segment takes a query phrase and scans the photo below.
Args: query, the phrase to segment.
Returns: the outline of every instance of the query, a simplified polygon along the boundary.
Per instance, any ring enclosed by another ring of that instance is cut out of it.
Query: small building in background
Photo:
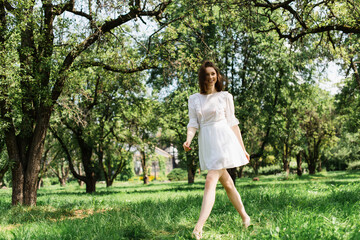
[[[177,148],[174,147],[172,143],[171,143],[169,147],[165,149],[166,152],[170,154],[172,158],[172,162],[173,168],[178,168],[179,166],[178,167],[179,161],[178,156],[178,152]]]
[[[162,170],[165,175],[166,175],[171,172],[174,167],[173,166],[173,155],[169,154],[168,152],[157,147],[155,147],[155,152],[150,155],[148,155],[147,159],[147,163],[150,170],[150,176],[154,176],[154,179],[157,179]],[[133,159],[134,163],[134,170],[135,174],[139,176],[143,174],[143,170],[141,164],[141,156],[139,151],[135,151]]]

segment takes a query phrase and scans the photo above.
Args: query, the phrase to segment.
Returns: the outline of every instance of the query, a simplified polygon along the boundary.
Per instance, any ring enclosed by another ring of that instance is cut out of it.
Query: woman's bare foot
[[[195,229],[194,229],[192,234],[192,238],[196,239],[197,240],[202,239],[202,231],[198,231]]]
[[[249,227],[251,223],[250,224],[251,220],[251,219],[248,215],[245,219],[244,221],[243,219],[243,225],[246,229],[247,228]]]

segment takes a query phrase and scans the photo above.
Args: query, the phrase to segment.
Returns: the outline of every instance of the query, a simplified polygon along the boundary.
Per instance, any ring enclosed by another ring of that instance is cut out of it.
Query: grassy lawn
[[[116,183],[109,189],[99,183],[95,194],[85,194],[85,189],[75,185],[69,185],[64,188],[57,186],[46,187],[38,191],[38,205],[34,207],[11,207],[11,189],[0,190],[0,239],[190,239],[190,235],[198,216],[201,205],[204,181],[200,179],[190,186],[185,182],[163,183],[152,183],[145,186],[140,183]],[[242,228],[241,219],[227,198],[225,191],[219,183],[213,210],[204,228],[204,239],[360,239],[360,172],[328,172],[312,176],[306,175],[300,178],[293,176],[286,180],[281,176],[260,176],[260,181],[255,182],[248,178],[238,179],[236,185],[242,197],[247,211],[252,218],[253,225],[247,230]]]

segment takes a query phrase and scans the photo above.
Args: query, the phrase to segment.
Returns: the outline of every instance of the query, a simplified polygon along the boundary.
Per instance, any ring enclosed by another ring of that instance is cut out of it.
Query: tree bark
[[[317,172],[321,172],[322,170],[322,163],[321,159],[319,159],[317,167]]]
[[[288,150],[288,146],[289,145],[285,144],[284,148],[283,152],[284,150],[283,157],[283,170],[284,170],[286,175],[285,178],[288,179],[290,172],[289,162],[288,159],[289,155]]]
[[[51,111],[50,109],[43,112],[37,122],[35,129],[33,138],[30,147],[28,162],[27,167],[25,174],[24,191],[24,204],[31,206],[36,205],[37,195],[37,189],[38,177],[40,170],[40,166],[44,145],[45,138],[49,123]]]
[[[60,169],[58,165],[56,169],[53,169],[50,165],[50,168],[57,177],[59,181],[60,185],[60,186],[65,187],[66,185],[67,178],[69,173],[69,168],[67,168],[65,169],[64,163],[62,160],[60,163]]]
[[[18,205],[18,204],[22,205],[24,202],[24,195],[23,191],[24,187],[24,167],[20,157],[19,150],[15,135],[15,130],[12,125],[6,132],[5,130],[5,140],[7,148],[8,153],[9,161],[12,166],[11,168],[12,174],[12,205]]]
[[[12,171],[12,205],[22,205],[24,202],[23,185],[24,187],[24,178],[23,167],[21,163],[20,162],[16,162],[13,164]]]
[[[3,180],[6,173],[9,169],[9,163],[5,163],[5,165],[1,168],[0,173],[0,187],[5,186],[5,184]]]
[[[188,167],[187,172],[188,170],[188,184],[193,184],[195,179],[195,175],[196,169],[195,171],[191,168]]]
[[[188,175],[188,184],[193,184],[195,181],[195,175],[197,168],[197,164],[195,164],[194,158],[195,157],[188,153],[186,155],[186,163]]]
[[[302,162],[301,156],[301,152],[300,152],[296,155],[297,167],[297,174],[298,176],[302,176],[302,170],[301,166]]]
[[[56,139],[57,139],[61,146],[65,154],[67,160],[69,164],[69,169],[72,173],[74,177],[78,179],[78,182],[80,186],[83,186],[84,181],[86,181],[86,177],[84,176],[83,175],[81,165],[81,164],[79,161],[77,168],[78,166],[78,172],[80,173],[77,173],[73,162],[72,159],[70,152],[65,143],[57,132],[51,127],[50,126],[50,130]],[[80,146],[80,143],[79,144]],[[68,175],[68,172],[67,173]]]
[[[285,172],[286,176],[286,178],[288,178],[290,173],[289,162],[286,160],[284,160],[283,163],[283,168]]]
[[[229,168],[231,169],[227,169],[227,171],[231,177],[232,180],[235,186],[236,183],[237,171],[237,168]]]
[[[243,166],[239,167],[237,174],[239,175],[236,177],[241,178],[243,177],[243,174],[244,166]]]
[[[81,157],[82,163],[84,167],[85,175],[86,193],[92,193],[96,191],[96,179],[95,170],[92,164],[91,157],[92,159],[92,148],[88,145],[86,144],[84,140],[80,138],[80,140],[78,137],[79,147],[80,145]]]
[[[77,168],[78,166],[78,171],[79,175],[83,175],[82,166],[80,162],[79,161]],[[80,179],[78,179],[78,183],[80,187],[84,185],[84,181]]]
[[[312,164],[308,164],[309,172],[309,174],[314,175],[315,174],[316,166],[315,164],[311,163]]]
[[[144,150],[142,150],[140,151],[141,157],[141,161],[143,172],[143,180],[144,184],[148,184],[149,182],[148,176],[147,174],[148,168],[146,162],[146,155]]]

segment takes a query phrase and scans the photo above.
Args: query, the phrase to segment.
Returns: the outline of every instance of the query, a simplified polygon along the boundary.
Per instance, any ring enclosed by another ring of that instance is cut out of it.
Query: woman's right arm
[[[183,146],[185,151],[189,151],[191,150],[190,146],[191,142],[194,137],[196,132],[199,127],[199,125],[196,112],[191,99],[193,98],[191,97],[189,97],[188,104],[188,108],[189,122],[187,126],[187,138],[186,142],[184,142]]]
[[[183,146],[185,151],[189,151],[191,150],[190,146],[191,142],[194,137],[197,130],[195,127],[188,127],[187,130],[187,138],[186,142],[184,142]]]

